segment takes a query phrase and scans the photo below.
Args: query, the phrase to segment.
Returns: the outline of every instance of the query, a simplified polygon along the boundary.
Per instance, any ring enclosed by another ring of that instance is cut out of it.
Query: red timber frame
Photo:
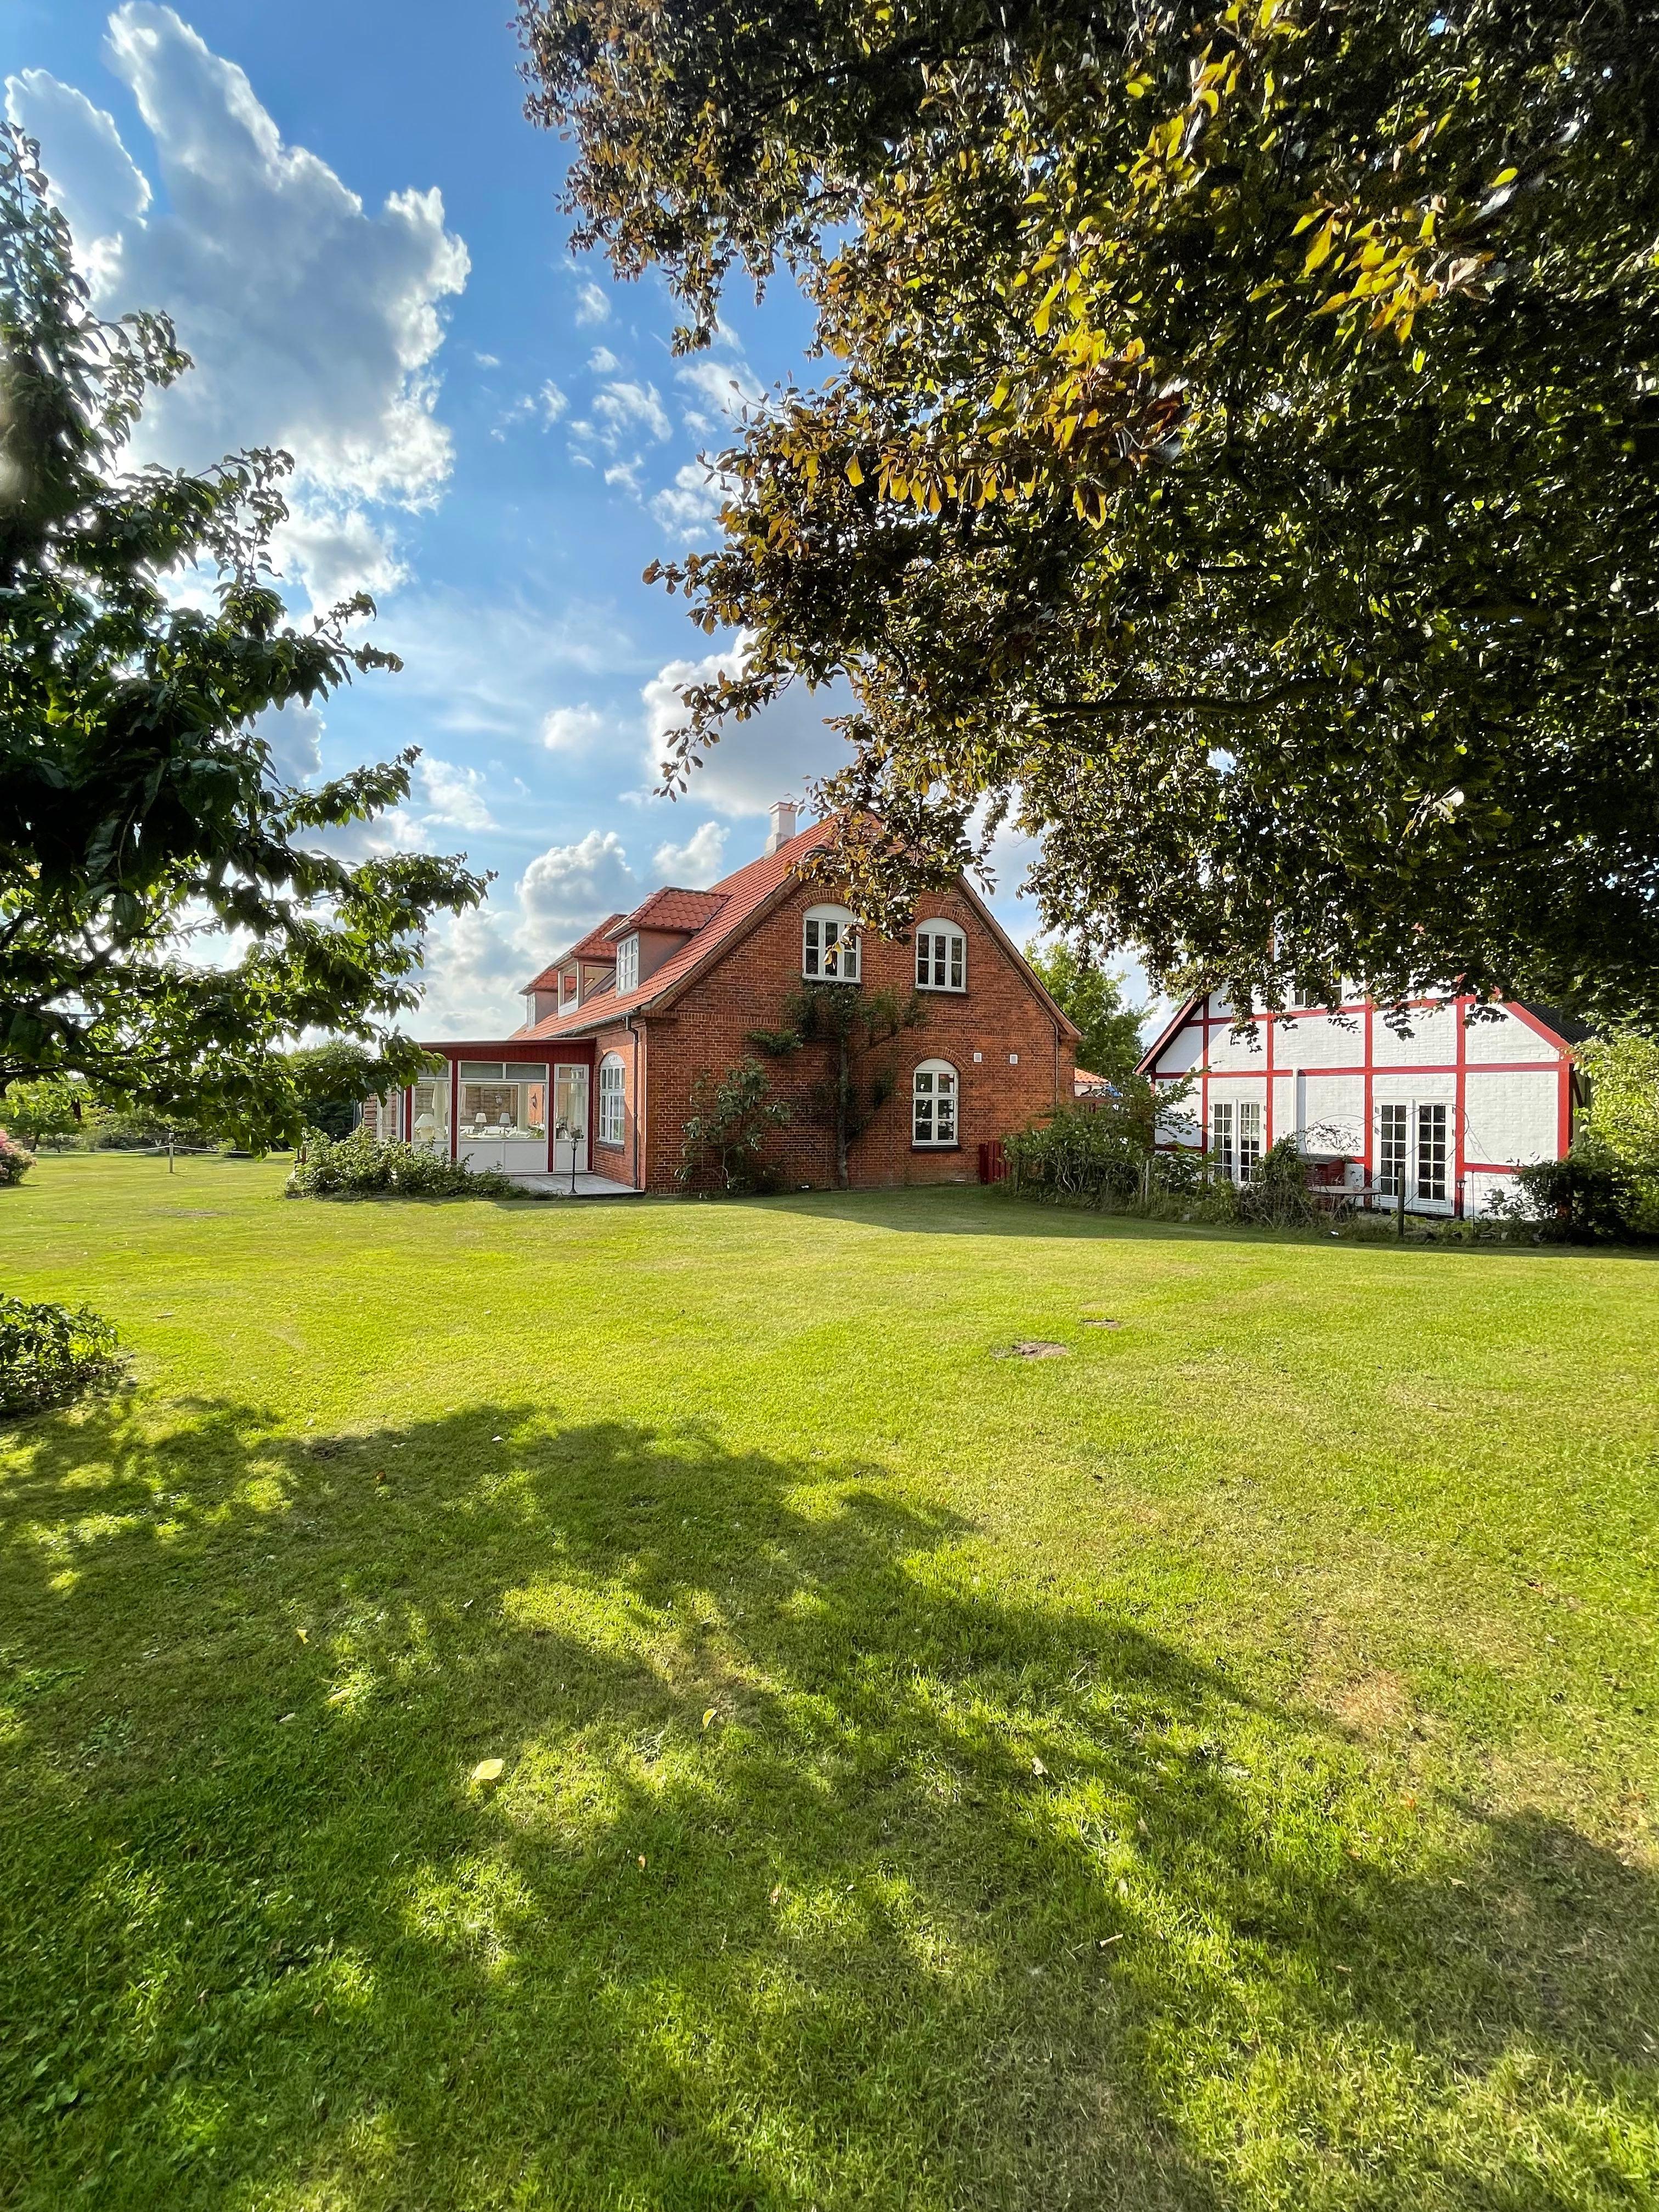
[[[1263,1083],[1263,1147],[1270,1147],[1275,1138],[1275,1079],[1285,1072],[1277,1066],[1273,1040],[1280,1020],[1328,1018],[1334,1012],[1353,1018],[1363,1028],[1362,1060],[1321,1066],[1314,1073],[1322,1076],[1359,1076],[1364,1085],[1364,1169],[1367,1184],[1375,1179],[1374,1024],[1376,1011],[1373,1001],[1346,1002],[1338,1008],[1294,1007],[1276,1017],[1261,1016],[1258,1025],[1265,1029],[1263,1066],[1212,1071],[1208,1060],[1212,1036],[1233,1028],[1233,1017],[1212,1012],[1208,994],[1186,1001],[1143,1055],[1138,1068],[1155,1083],[1180,1081],[1183,1073],[1198,1075],[1203,1141],[1207,1144],[1211,1123],[1210,1088],[1212,1073],[1224,1074],[1226,1080]],[[1468,1074],[1516,1073],[1548,1076],[1549,1060],[1468,1060],[1466,1023],[1474,998],[1462,994],[1446,998],[1425,998],[1408,1002],[1407,1010],[1455,1009],[1455,1057],[1449,1062],[1423,1062],[1403,1069],[1391,1063],[1383,1073],[1452,1076],[1454,1083],[1454,1174],[1456,1213],[1463,1213],[1465,1182],[1470,1173],[1511,1174],[1516,1164],[1472,1159],[1467,1151],[1467,1096]],[[1550,1045],[1556,1059],[1558,1156],[1565,1152],[1571,1144],[1575,1106],[1581,1096],[1571,1045],[1522,1005],[1503,1001],[1504,1013],[1533,1030]],[[1196,1028],[1201,1033],[1201,1048],[1195,1062],[1181,1073],[1159,1075],[1156,1062],[1183,1030]],[[1166,1141],[1160,1149],[1181,1149]]]

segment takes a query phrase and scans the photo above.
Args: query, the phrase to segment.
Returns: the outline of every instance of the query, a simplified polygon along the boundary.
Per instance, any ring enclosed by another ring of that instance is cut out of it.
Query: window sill
[[[856,977],[815,975],[803,969],[801,973],[803,981],[810,983],[827,985],[844,985],[853,988],[859,988],[860,979]]]
[[[945,1153],[962,1151],[963,1147],[959,1141],[949,1143],[918,1143],[914,1140],[910,1148],[913,1152],[921,1154]]]
[[[966,985],[957,986],[916,983],[915,988],[919,992],[924,992],[933,994],[965,997],[969,994]]]

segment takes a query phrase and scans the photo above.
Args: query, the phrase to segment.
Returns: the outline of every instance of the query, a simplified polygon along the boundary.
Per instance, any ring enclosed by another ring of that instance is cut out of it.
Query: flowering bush
[[[0,1294],[0,1417],[13,1417],[70,1403],[92,1389],[113,1386],[125,1372],[113,1325],[90,1309],[29,1304]]]
[[[4,1130],[0,1130],[0,1187],[15,1186],[35,1164],[35,1156],[8,1134]]]
[[[362,1127],[337,1141],[316,1130],[308,1131],[301,1153],[287,1182],[286,1194],[291,1197],[371,1196],[497,1198],[524,1196],[523,1188],[495,1170],[476,1170],[465,1160],[453,1161],[428,1149],[380,1139]]]

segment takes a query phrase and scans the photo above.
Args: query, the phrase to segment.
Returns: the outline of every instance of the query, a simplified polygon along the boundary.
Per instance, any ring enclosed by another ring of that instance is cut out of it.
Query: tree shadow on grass
[[[112,2205],[912,2207],[1554,2206],[1636,2203],[1655,2148],[1653,1882],[1559,1822],[1445,1803],[1420,1829],[1398,1826],[1398,1773],[1314,1714],[1268,1705],[1123,1615],[1107,1588],[1065,1593],[1006,1577],[969,1528],[865,1467],[729,1451],[707,1433],[561,1425],[546,1407],[484,1406],[404,1429],[296,1441],[257,1407],[199,1403],[164,1416],[110,1405],[16,1431],[0,1488],[0,1741],[10,1773],[0,1813],[0,2202]]]

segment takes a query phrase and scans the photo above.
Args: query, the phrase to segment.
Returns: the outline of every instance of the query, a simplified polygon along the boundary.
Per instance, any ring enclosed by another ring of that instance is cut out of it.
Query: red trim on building
[[[1461,1219],[1464,1212],[1466,1103],[1466,1010],[1470,1002],[1468,998],[1461,995],[1454,1001],[1456,1028],[1456,1054],[1453,1124],[1455,1193],[1455,1213]]]

